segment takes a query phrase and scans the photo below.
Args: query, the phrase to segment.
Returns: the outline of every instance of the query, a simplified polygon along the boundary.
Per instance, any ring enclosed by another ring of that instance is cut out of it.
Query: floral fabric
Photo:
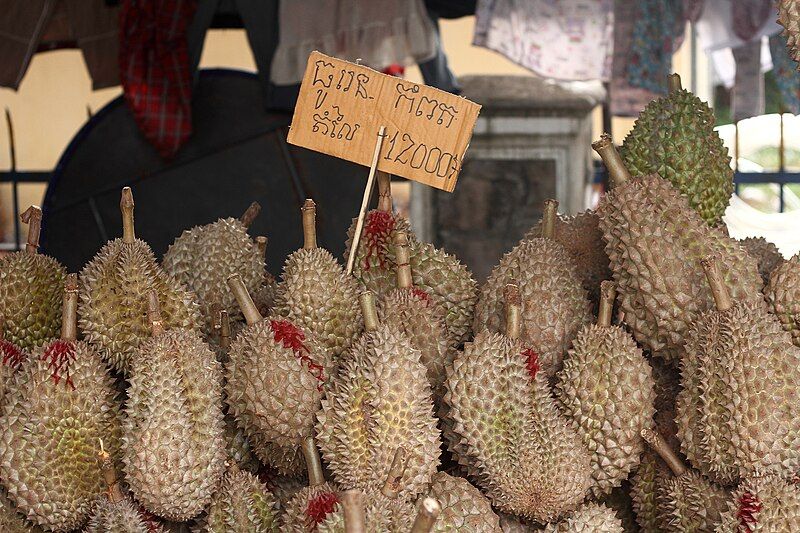
[[[790,56],[787,49],[787,42],[785,36],[778,34],[770,37],[769,42],[773,66],[773,71],[780,94],[784,110],[795,115],[800,114],[800,72],[798,72],[798,65]]]

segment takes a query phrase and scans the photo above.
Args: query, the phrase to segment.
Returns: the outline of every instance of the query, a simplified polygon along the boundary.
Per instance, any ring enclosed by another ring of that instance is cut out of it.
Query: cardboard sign
[[[450,192],[454,189],[480,108],[478,104],[440,90],[377,72],[369,68],[327,56],[315,51],[309,57],[288,137],[290,143],[367,166],[372,164],[379,127],[386,126],[386,133],[378,160],[378,170],[420,182]]]

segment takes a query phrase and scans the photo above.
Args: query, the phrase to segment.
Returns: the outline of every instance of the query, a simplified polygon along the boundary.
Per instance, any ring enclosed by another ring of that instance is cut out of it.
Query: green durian
[[[325,480],[320,457],[313,437],[309,437],[304,440],[301,448],[306,465],[309,483],[307,487],[302,489],[292,496],[285,506],[285,510],[282,520],[282,531],[293,533],[302,533],[318,531],[318,526],[332,513],[339,502],[338,487]]]
[[[790,333],[794,344],[800,347],[800,254],[797,254],[789,260],[784,261],[777,267],[773,271],[765,291],[768,303],[773,314],[779,319],[783,329]]]
[[[204,527],[199,529],[204,533],[277,533],[279,529],[278,501],[253,474],[240,470],[237,466],[233,465],[228,468],[220,487],[214,496],[204,520]]]
[[[123,237],[107,243],[83,269],[81,276],[80,326],[87,341],[98,349],[103,357],[114,369],[127,375],[130,370],[133,358],[139,344],[148,338],[150,329],[146,319],[148,293],[152,290],[157,291],[165,327],[175,327],[194,329],[200,326],[200,315],[192,293],[164,272],[157,264],[151,249],[145,242],[135,238],[133,212],[134,204],[130,187],[124,187],[120,206],[123,217]]]
[[[690,206],[711,226],[719,225],[733,192],[733,170],[730,165],[731,161],[719,135],[714,129],[715,121],[713,112],[706,103],[690,92],[682,88],[680,77],[673,73],[669,79],[670,89],[668,95],[652,100],[642,111],[624,142],[620,151],[627,167],[632,174],[642,176],[656,173],[669,182],[687,199]]]
[[[593,503],[587,503],[582,506],[557,523],[548,524],[543,531],[546,533],[624,533],[622,523],[613,510],[601,504]]]
[[[773,475],[757,475],[742,482],[728,501],[727,508],[722,514],[721,521],[714,533],[730,533],[771,532],[779,533],[800,531],[800,488],[794,483]]]
[[[4,318],[4,324],[0,325],[0,329],[5,331],[4,339],[25,351],[38,347],[58,336],[61,317],[61,301],[66,270],[61,264],[51,257],[37,253],[42,214],[39,206],[32,206],[19,216],[29,226],[27,242],[25,250],[0,257],[0,313]]]

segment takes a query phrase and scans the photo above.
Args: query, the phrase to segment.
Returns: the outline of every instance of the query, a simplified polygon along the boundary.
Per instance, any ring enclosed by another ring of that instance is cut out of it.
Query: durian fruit
[[[716,309],[702,314],[694,323],[681,367],[683,388],[677,400],[678,429],[683,451],[692,464],[711,479],[724,485],[733,484],[757,471],[788,476],[800,467],[800,419],[797,415],[797,384],[800,380],[800,348],[793,345],[789,334],[783,331],[778,320],[759,305],[733,299],[721,277],[721,260],[703,260],[703,266],[716,303]]]
[[[148,338],[150,327],[146,319],[148,293],[152,290],[157,291],[165,327],[197,328],[201,321],[194,295],[174,279],[169,276],[157,265],[152,250],[145,242],[135,237],[133,212],[134,206],[133,197],[129,186],[122,189],[121,206],[124,237],[108,242],[84,268],[81,274],[80,324],[86,340],[97,348],[103,357],[114,369],[127,375],[131,367],[133,357],[139,344]]]
[[[526,348],[520,339],[521,315],[519,292],[515,285],[506,289],[506,335],[483,331],[458,354],[449,373],[445,398],[455,431],[459,438],[456,457],[468,468],[471,476],[497,509],[543,523],[553,521],[577,507],[587,494],[591,481],[590,456],[573,427],[558,411],[545,374],[541,372],[536,352]]]
[[[248,437],[252,450],[256,456],[263,464],[268,466],[275,470],[278,474],[289,477],[305,477],[307,469],[301,448],[292,446],[286,447],[265,441],[256,435],[249,435]]]
[[[800,253],[788,260],[781,263],[772,273],[765,291],[768,302],[772,312],[780,321],[784,330],[790,332],[795,345],[800,346]]]
[[[296,477],[289,477],[263,470],[259,472],[259,478],[267,487],[276,499],[281,510],[285,509],[288,502],[298,493],[302,490],[307,487],[307,480]]]
[[[425,291],[413,286],[412,274],[409,262],[408,240],[404,231],[395,231],[395,253],[397,265],[397,288],[387,294],[380,303],[378,313],[380,321],[399,330],[408,336],[414,347],[418,349],[421,355],[421,360],[427,370],[427,375],[435,400],[442,397],[444,381],[446,377],[445,367],[451,363],[454,351],[449,349],[443,308],[436,304]]]
[[[689,469],[672,450],[661,435],[650,429],[642,430],[642,437],[663,460],[676,476],[665,481],[657,490],[657,499],[659,515],[659,530],[668,533],[700,533],[713,532],[720,519],[720,514],[724,509],[728,495],[723,489],[709,481],[696,471]]]
[[[105,490],[101,466],[96,459],[99,439],[103,438],[110,456],[118,459],[120,446],[120,414],[113,383],[100,356],[90,345],[77,340],[77,318],[78,282],[75,274],[69,274],[64,287],[61,337],[35,350],[19,371],[7,392],[0,419],[0,476],[11,500],[31,522],[51,531],[68,531],[82,526],[89,517],[93,503]]]
[[[255,454],[244,430],[239,427],[234,417],[226,412],[224,419],[224,436],[226,447],[228,460],[237,466],[241,470],[252,473],[257,473],[261,466],[260,462]]]
[[[206,533],[277,533],[279,529],[278,503],[276,499],[258,479],[253,474],[240,470],[237,466],[233,465],[228,468],[220,487],[214,496],[204,521],[204,527],[200,530]]]
[[[153,334],[151,339],[141,343],[132,361],[123,437],[124,447],[123,460],[126,479],[136,499],[150,512],[172,521],[185,521],[198,515],[210,502],[224,472],[226,459],[222,405],[222,370],[214,354],[195,331],[178,328],[166,330],[160,314],[157,292],[152,289],[148,296],[148,314]]]
[[[313,437],[307,437],[301,447],[306,463],[309,482],[308,486],[299,491],[286,503],[284,515],[282,521],[282,531],[293,533],[317,532],[319,526],[334,510],[339,501],[337,486],[325,481],[319,454]]]
[[[520,518],[516,516],[500,512],[498,514],[500,521],[500,526],[502,533],[528,533],[540,531],[543,529],[529,521]]]
[[[796,484],[774,475],[757,475],[742,482],[728,501],[727,509],[722,513],[721,521],[715,533],[788,532],[800,531],[800,489]]]
[[[592,317],[587,295],[575,270],[571,256],[564,247],[554,239],[556,222],[557,201],[548,199],[545,203],[542,225],[542,237],[521,242],[501,259],[500,263],[494,268],[482,289],[475,313],[474,330],[479,332],[485,329],[491,332],[502,332],[504,327],[504,311],[503,292],[508,283],[518,284],[522,299],[520,340],[524,345],[537,353],[543,370],[550,378],[560,369],[563,358],[581,327],[589,323]]]
[[[247,229],[260,211],[260,204],[253,202],[239,220],[231,217],[222,218],[212,223],[186,230],[170,245],[163,258],[162,265],[165,271],[194,292],[200,305],[206,332],[210,332],[214,318],[214,311],[225,310],[235,319],[242,318],[235,300],[225,283],[228,276],[238,273],[250,292],[258,291],[263,281],[264,273],[263,255],[247,233]]]
[[[0,530],[4,533],[40,533],[43,531],[39,528],[31,525],[17,511],[13,504],[8,498],[4,490],[0,489]]]
[[[366,332],[340,362],[338,372],[329,382],[317,419],[317,440],[321,451],[337,483],[345,489],[358,488],[368,492],[378,489],[385,479],[397,447],[406,449],[409,455],[400,493],[403,498],[410,498],[424,492],[439,464],[440,438],[433,411],[430,385],[418,351],[408,337],[397,328],[378,321],[373,292],[364,292],[360,297]]]
[[[739,241],[747,252],[758,261],[758,268],[765,286],[769,281],[771,273],[784,261],[783,257],[773,243],[767,241],[762,237],[749,237]]]
[[[14,376],[28,358],[28,356],[21,348],[4,339],[4,316],[0,313],[0,406],[2,406],[6,393],[10,386]]]
[[[543,531],[546,533],[624,533],[624,531],[621,520],[617,517],[613,510],[601,504],[593,503],[587,503],[557,523],[548,524]]]
[[[498,516],[493,512],[490,501],[465,479],[458,477],[454,477],[444,472],[438,472],[433,477],[430,489],[428,494],[439,502],[441,509],[441,513],[432,530],[438,533],[457,531],[470,531],[488,533],[497,533],[501,531]]]
[[[285,262],[282,277],[276,296],[275,309],[278,314],[285,317],[311,335],[327,350],[336,357],[346,351],[362,332],[363,322],[358,304],[358,286],[356,281],[345,273],[342,267],[328,251],[317,247],[315,222],[316,208],[313,200],[307,199],[302,208],[304,239],[303,248],[291,254]]]
[[[556,378],[555,394],[560,403],[562,413],[571,420],[586,447],[592,454],[592,496],[599,498],[621,484],[638,464],[645,446],[640,434],[642,429],[653,427],[655,393],[651,369],[641,350],[625,330],[611,324],[615,294],[613,282],[603,281],[601,289],[600,307],[597,324],[584,327],[578,334]]]
[[[37,253],[41,224],[42,212],[38,206],[31,206],[19,217],[29,225],[26,249],[21,251],[0,257],[0,312],[4,315],[5,323],[0,329],[5,329],[5,339],[23,350],[28,351],[43,344],[58,335],[61,309],[60,307],[66,270],[61,264],[51,257]]]
[[[582,286],[587,292],[591,301],[597,306],[600,298],[599,288],[602,281],[611,279],[609,260],[604,248],[604,242],[598,225],[599,221],[597,214],[590,209],[573,216],[558,214],[555,221],[553,238],[565,248],[570,255],[577,274],[582,280]],[[530,240],[542,237],[542,224],[540,220],[522,239]]]
[[[778,8],[778,22],[785,28],[783,33],[787,40],[787,47],[791,56],[796,62],[800,63],[800,6],[796,0],[780,0],[777,2]]]
[[[640,529],[637,522],[633,506],[633,501],[630,493],[631,489],[630,480],[625,480],[619,487],[615,487],[612,491],[597,502],[613,510],[616,515],[621,521],[623,529],[626,533],[637,533]]]
[[[147,522],[131,500],[124,494],[117,476],[116,468],[109,454],[101,449],[100,456],[105,481],[108,487],[106,497],[100,498],[96,504],[92,516],[84,533],[163,533],[163,528],[151,521]]]
[[[763,304],[761,293],[762,283],[756,260],[750,257],[739,244],[716,228],[710,228],[688,204],[686,200],[669,182],[655,174],[632,178],[614,147],[610,135],[604,134],[593,146],[604,160],[614,187],[601,201],[598,214],[619,296],[619,306],[634,337],[644,348],[670,361],[677,361],[682,354],[689,327],[701,312],[714,307],[711,292],[704,280],[700,260],[709,255],[718,255],[726,284],[735,299]]]
[[[633,175],[657,174],[669,182],[686,197],[690,206],[711,226],[719,225],[733,191],[733,172],[727,152],[718,133],[714,130],[715,120],[713,112],[708,105],[690,92],[682,88],[679,74],[672,74],[669,78],[669,93],[650,102],[640,114],[622,146],[621,153],[627,167]]]
[[[273,275],[266,270],[266,260],[267,236],[257,236],[255,239],[256,246],[259,250],[263,262],[262,266],[264,270],[263,274],[263,278],[260,286],[253,295],[253,299],[260,313],[264,316],[271,314],[275,301],[277,290],[277,281]]]

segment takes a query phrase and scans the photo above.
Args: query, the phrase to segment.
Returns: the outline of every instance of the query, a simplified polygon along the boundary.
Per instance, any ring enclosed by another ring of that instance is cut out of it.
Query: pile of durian
[[[594,146],[609,170],[612,187],[595,210],[570,217],[558,215],[556,201],[546,201],[542,220],[497,265],[482,288],[457,258],[415,238],[408,221],[393,213],[388,176],[381,175],[378,207],[367,213],[352,275],[316,241],[315,203],[307,199],[300,214],[305,242],[287,258],[278,280],[265,270],[266,238],[247,234],[259,207],[182,233],[159,264],[148,245],[135,236],[133,192],[125,187],[120,202],[123,236],[107,243],[79,273],[68,273],[57,261],[37,252],[41,212],[34,206],[23,215],[29,226],[27,249],[0,259],[0,531],[5,532],[393,532],[800,532],[800,256],[786,261],[764,240],[733,241],[719,223],[732,188],[732,173],[709,108],[672,78],[670,94],[649,104],[619,152],[606,134]]]

